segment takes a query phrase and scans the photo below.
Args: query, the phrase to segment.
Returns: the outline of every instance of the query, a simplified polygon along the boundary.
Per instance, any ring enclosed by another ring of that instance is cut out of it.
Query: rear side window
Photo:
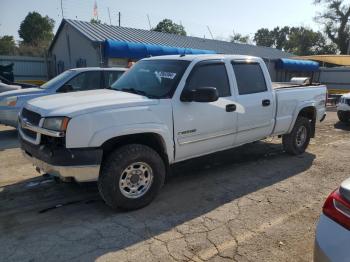
[[[101,75],[100,71],[88,71],[86,72],[82,72],[66,83],[66,85],[70,85],[72,87],[72,91],[83,91],[87,90],[100,89],[101,87]]]
[[[200,87],[215,87],[218,91],[220,97],[226,97],[231,95],[229,83],[225,65],[222,63],[210,63],[204,62],[203,64],[201,63],[197,64],[194,69],[187,82],[186,89],[192,90],[196,89]]]
[[[262,69],[258,63],[238,63],[232,62],[232,64],[234,71],[237,83],[239,94],[242,95],[252,94],[267,91],[266,81]]]
[[[108,88],[112,86],[120,77],[124,72],[122,71],[103,71],[104,77],[104,88]]]

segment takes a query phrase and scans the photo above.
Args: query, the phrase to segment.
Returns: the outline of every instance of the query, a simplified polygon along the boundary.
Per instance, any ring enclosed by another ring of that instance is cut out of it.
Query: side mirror
[[[185,90],[181,95],[180,100],[183,102],[214,102],[218,100],[219,99],[219,95],[217,89],[214,87],[200,87],[194,90]]]
[[[59,88],[58,92],[61,93],[65,93],[74,91],[73,87],[71,86],[73,85],[66,84],[64,85],[60,88]]]

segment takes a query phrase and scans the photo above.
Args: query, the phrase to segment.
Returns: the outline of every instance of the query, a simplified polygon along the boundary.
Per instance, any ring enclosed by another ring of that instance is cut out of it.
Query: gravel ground
[[[39,176],[31,165],[21,156],[16,139],[17,135],[13,129],[0,127],[0,252],[2,261],[188,261],[312,261],[314,230],[322,205],[327,195],[349,176],[350,162],[347,162],[350,156],[350,127],[337,123],[336,113],[330,111],[326,120],[317,127],[317,137],[312,141],[307,153],[297,157],[289,156],[283,152],[279,139],[271,139],[179,164],[173,167],[171,175],[161,193],[151,205],[140,210],[131,212],[115,212],[106,207],[98,196],[95,184],[58,183],[50,178]]]

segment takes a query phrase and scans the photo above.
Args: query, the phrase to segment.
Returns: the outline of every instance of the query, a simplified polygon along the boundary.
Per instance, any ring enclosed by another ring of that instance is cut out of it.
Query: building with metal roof
[[[50,46],[49,51],[53,59],[54,70],[56,74],[70,68],[86,66],[126,66],[130,60],[134,61],[149,56],[168,54],[186,54],[215,53],[249,55],[261,57],[268,61],[289,57],[292,55],[277,49],[246,44],[233,43],[225,41],[215,40],[203,38],[177,35],[133,28],[121,27],[104,24],[99,24],[67,19],[63,19]],[[274,64],[268,67],[273,68]]]

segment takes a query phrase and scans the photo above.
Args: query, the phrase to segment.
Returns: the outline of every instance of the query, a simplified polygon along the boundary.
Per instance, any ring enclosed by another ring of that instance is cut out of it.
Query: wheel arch
[[[161,157],[166,165],[167,167],[171,161],[171,157],[168,152],[166,143],[164,139],[160,134],[152,132],[146,132],[144,133],[139,133],[123,135],[111,138],[102,143],[101,147],[103,150],[103,159],[109,155],[112,151],[119,147],[129,144],[140,144],[148,146],[156,151]]]
[[[312,139],[315,135],[315,133],[317,114],[317,110],[313,103],[309,104],[307,104],[302,106],[297,110],[297,114],[295,114],[295,116],[293,120],[293,122],[289,130],[289,132],[291,132],[293,128],[298,117],[304,117],[310,120],[311,126],[311,135]]]

